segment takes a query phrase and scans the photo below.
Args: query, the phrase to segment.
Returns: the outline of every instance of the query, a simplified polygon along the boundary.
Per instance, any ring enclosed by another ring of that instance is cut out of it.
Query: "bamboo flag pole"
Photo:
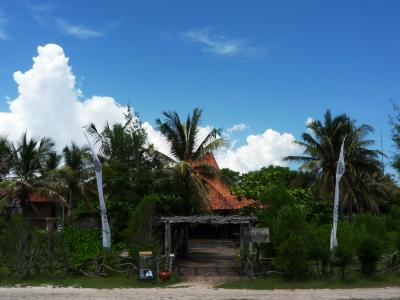
[[[88,143],[92,153],[93,162],[95,170],[97,185],[101,212],[102,232],[102,237],[103,247],[105,250],[109,250],[111,246],[110,230],[107,215],[105,203],[104,198],[102,182],[102,166],[99,160],[89,139],[85,133],[83,133]]]

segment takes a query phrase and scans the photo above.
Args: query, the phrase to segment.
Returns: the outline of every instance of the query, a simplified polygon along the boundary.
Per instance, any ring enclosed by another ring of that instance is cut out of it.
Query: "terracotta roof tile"
[[[243,208],[249,206],[256,205],[256,201],[252,199],[242,198],[244,197],[238,197],[232,194],[227,186],[223,183],[219,177],[211,178],[205,178],[203,175],[202,178],[207,184],[208,192],[208,199],[212,210],[235,210]],[[195,167],[204,164],[209,165],[213,167],[219,171],[219,167],[213,155],[212,154],[206,156],[203,160],[191,163]]]

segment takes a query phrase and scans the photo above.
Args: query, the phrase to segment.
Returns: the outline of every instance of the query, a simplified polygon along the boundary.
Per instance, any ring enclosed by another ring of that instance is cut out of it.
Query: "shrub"
[[[278,255],[278,259],[277,264],[279,270],[283,272],[284,276],[290,278],[300,278],[305,277],[308,266],[307,260],[308,256],[307,247],[307,243],[304,236],[298,235],[291,235],[283,242],[282,242],[277,251]]]
[[[14,276],[19,278],[26,277],[34,273],[38,274],[42,273],[43,274],[47,273],[52,269],[54,262],[49,254],[49,240],[46,235],[40,232],[36,231],[30,223],[26,221],[20,216],[13,216],[5,223],[1,231],[0,240],[0,265],[6,268],[9,276]]]
[[[343,221],[338,224],[338,247],[335,249],[334,254],[336,261],[339,266],[341,270],[341,275],[343,281],[345,278],[346,269],[351,262],[355,254],[355,245],[354,228],[348,221]]]
[[[55,233],[54,240],[55,247],[54,252],[55,258],[62,264],[68,267],[77,268],[89,260],[103,255],[104,253],[102,246],[101,232],[99,230],[89,229],[77,229],[67,225],[60,233]]]
[[[329,242],[330,232],[330,226],[319,226],[313,225],[310,229],[308,237],[309,258],[315,261],[317,268],[317,272],[321,275],[326,275],[330,256]]]
[[[159,195],[150,195],[143,198],[143,199],[135,209],[130,219],[127,229],[124,234],[132,258],[137,258],[139,250],[151,250],[156,253],[160,251],[160,245],[159,241],[155,235],[155,230],[154,226],[157,213],[157,209],[159,205]]]
[[[376,268],[379,258],[382,253],[382,246],[380,240],[377,238],[372,236],[368,236],[363,238],[359,244],[357,248],[357,254],[361,264],[362,273],[368,276],[372,276],[376,272]]]
[[[339,243],[338,247],[335,249],[334,254],[337,262],[341,269],[341,275],[343,281],[345,278],[345,272],[347,267],[350,263],[355,254],[355,250],[354,246],[350,243]]]
[[[305,213],[300,207],[287,205],[279,209],[276,220],[274,221],[272,233],[273,241],[276,246],[279,247],[281,243],[285,241],[289,236],[294,235],[306,235],[308,231],[308,226]]]

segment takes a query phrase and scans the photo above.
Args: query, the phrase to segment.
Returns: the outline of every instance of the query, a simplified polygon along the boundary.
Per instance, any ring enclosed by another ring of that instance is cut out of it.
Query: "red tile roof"
[[[212,178],[207,178],[199,174],[202,178],[207,184],[208,192],[208,199],[212,210],[235,210],[243,208],[248,206],[257,205],[255,200],[236,196],[231,193],[228,186],[225,185],[221,180],[219,176]],[[219,167],[213,155],[211,154],[206,156],[203,160],[196,162],[191,163],[194,167],[205,164],[213,167],[219,171]]]
[[[35,194],[37,193],[29,195],[29,202],[36,203],[52,202],[53,200],[47,196],[40,194]]]

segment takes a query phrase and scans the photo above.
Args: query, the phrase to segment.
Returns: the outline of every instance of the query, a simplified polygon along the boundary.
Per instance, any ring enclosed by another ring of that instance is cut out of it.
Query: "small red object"
[[[164,270],[159,272],[159,277],[164,280],[168,280],[171,276],[171,272],[168,271],[168,270]]]

